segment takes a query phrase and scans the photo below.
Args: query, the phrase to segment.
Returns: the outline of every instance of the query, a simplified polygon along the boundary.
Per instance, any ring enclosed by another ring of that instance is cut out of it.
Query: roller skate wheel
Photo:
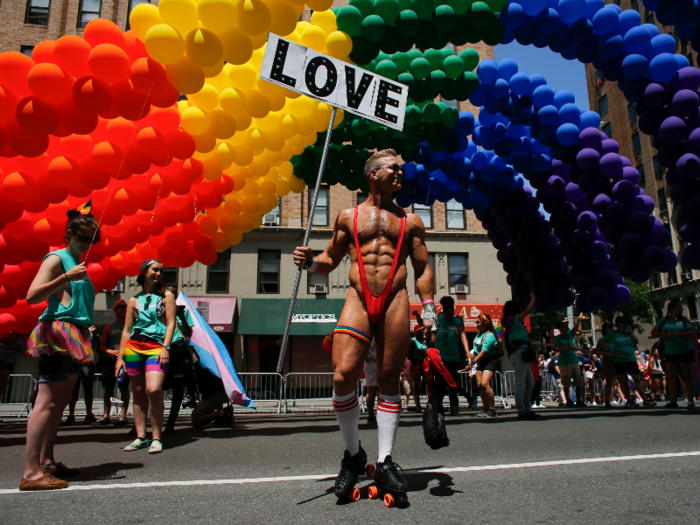
[[[394,507],[395,505],[395,501],[394,497],[390,494],[386,494],[384,497],[384,503],[386,507]]]
[[[356,502],[360,500],[361,498],[361,494],[359,489],[355,488],[351,493],[349,499],[354,502]]]
[[[373,500],[378,498],[379,494],[378,488],[374,486],[370,486],[368,490],[368,496],[370,500]]]
[[[375,465],[371,464],[366,466],[366,470],[365,471],[367,476],[373,477],[375,474],[376,470]]]

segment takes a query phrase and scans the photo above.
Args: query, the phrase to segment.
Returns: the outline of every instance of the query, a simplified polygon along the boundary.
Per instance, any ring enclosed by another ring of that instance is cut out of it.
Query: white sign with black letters
[[[260,78],[306,95],[313,98],[400,131],[403,129],[404,117],[408,94],[408,87],[404,85],[316,51],[291,41],[270,33],[261,67]]]

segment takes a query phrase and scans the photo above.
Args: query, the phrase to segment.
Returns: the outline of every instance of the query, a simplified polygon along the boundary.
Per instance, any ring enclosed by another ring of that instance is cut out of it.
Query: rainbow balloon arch
[[[402,206],[455,200],[474,212],[487,231],[516,294],[522,298],[534,291],[538,310],[561,309],[575,303],[581,311],[614,311],[631,299],[623,279],[645,282],[653,271],[668,272],[678,264],[668,229],[653,215],[654,201],[638,186],[639,174],[614,141],[601,132],[599,114],[576,107],[572,92],[552,90],[543,76],[522,74],[513,60],[481,60],[472,48],[457,54],[447,45],[517,43],[549,48],[567,59],[590,63],[636,104],[640,131],[651,136],[676,205],[679,234],[688,244],[681,256],[686,267],[700,268],[700,71],[675,52],[675,40],[642,22],[639,13],[597,0],[350,0],[350,5],[333,9],[329,0],[305,2],[313,12],[310,23],[299,20],[305,0],[161,0],[159,6],[140,4],[133,9],[126,34],[106,19],[91,20],[82,37],[68,36],[36,45],[31,58],[15,51],[0,54],[0,269],[0,334],[31,331],[46,304],[28,305],[24,297],[44,255],[63,241],[66,211],[92,198],[93,213],[102,225],[102,241],[88,253],[88,273],[97,289],[112,289],[125,275],[136,276],[141,260],[157,256],[167,266],[189,267],[197,261],[207,265],[261,223],[261,215],[275,209],[278,198],[314,184],[332,107],[258,78],[268,32],[406,84],[410,93],[402,132],[338,111],[323,182],[368,191],[362,169],[371,148],[394,148],[406,162],[406,179],[395,199]],[[645,0],[645,5],[699,47],[700,1],[664,2]],[[481,109],[477,118],[434,100],[439,96],[448,100],[469,101]]]

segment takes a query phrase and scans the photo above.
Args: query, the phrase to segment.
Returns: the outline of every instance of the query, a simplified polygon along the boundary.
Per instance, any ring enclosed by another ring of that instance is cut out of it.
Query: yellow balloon
[[[226,168],[232,165],[235,159],[235,149],[228,146],[225,142],[221,142],[217,147],[214,157],[219,163],[222,167]]]
[[[202,153],[209,153],[213,151],[217,145],[217,139],[208,131],[199,135],[192,136],[195,142],[195,148],[197,152]]]
[[[260,193],[260,186],[256,182],[252,181],[246,184],[242,191],[246,198],[251,199],[255,199]]]
[[[188,56],[192,61],[202,67],[209,67],[213,66],[219,62],[223,55],[223,46],[218,36],[211,30],[204,28],[198,28],[191,31],[185,39],[185,49]]]
[[[304,30],[311,25],[309,22],[302,20],[297,23],[296,29],[295,31],[300,35],[302,35]]]
[[[257,165],[250,163],[244,167],[242,167],[240,172],[243,177],[248,180],[253,180],[257,178]],[[251,161],[252,163],[252,158]]]
[[[216,150],[214,149],[210,150],[212,151],[205,152],[201,152],[195,151],[194,155],[193,153],[193,158],[200,161],[204,161],[211,158],[215,156]]]
[[[181,124],[183,129],[189,134],[195,136],[200,135],[208,131],[210,125],[208,114],[198,107],[189,107],[181,113]]]
[[[254,119],[253,124],[254,126],[267,132],[276,129],[278,123],[279,117],[274,113],[270,113],[265,117],[261,119]]]
[[[275,181],[276,190],[275,192],[277,196],[282,197],[287,196],[291,190],[288,182],[282,179],[278,179],[280,180]]]
[[[285,142],[284,138],[280,132],[276,130],[271,130],[273,131],[266,132],[267,138],[267,143],[265,147],[268,150],[272,152],[277,152],[281,151],[284,146]]]
[[[262,65],[262,61],[264,57],[264,49],[256,49],[253,53],[248,63],[253,66],[256,72],[260,71]]]
[[[221,57],[218,62],[214,65],[209,67],[202,67],[205,78],[211,78],[215,77],[221,73],[225,64],[223,57]]]
[[[285,36],[293,32],[295,29],[298,17],[294,8],[291,4],[284,0],[267,0],[267,4],[270,9],[271,15],[271,21],[269,31],[280,36]]]
[[[305,147],[302,143],[301,145],[293,147],[292,149],[293,155],[298,155],[302,154],[305,150]]]
[[[268,36],[268,32],[264,32],[258,35],[252,35],[250,36],[252,44],[254,50],[257,50],[261,48],[266,44]]]
[[[243,239],[242,234],[243,233],[239,231],[229,232],[229,240],[231,245],[237,245],[241,243]]]
[[[236,10],[233,0],[198,0],[197,9],[199,19],[204,26],[218,33],[222,33],[232,28],[235,22]]]
[[[233,136],[236,132],[236,123],[233,117],[222,110],[218,108],[208,113],[210,119],[209,130],[217,139],[225,140]]]
[[[314,11],[311,16],[311,24],[320,27],[328,35],[337,30],[338,28],[335,14],[329,10],[323,11]]]
[[[246,111],[251,117],[262,118],[268,114],[270,110],[270,100],[262,93],[258,89],[253,89],[247,92],[247,104]]]
[[[239,166],[248,166],[253,159],[254,155],[252,150],[245,144],[235,145],[236,154],[236,158],[234,162]]]
[[[273,195],[268,195],[266,196],[262,196],[259,198],[260,202],[261,212],[264,214],[269,213],[278,206],[278,197]]]
[[[251,57],[253,50],[252,42],[249,36],[235,26],[227,31],[219,34],[223,47],[223,54],[224,58],[229,64],[238,65],[245,64]]]
[[[230,248],[230,241],[229,237],[226,233],[222,232],[216,232],[210,236],[213,248],[218,252],[222,252]]]
[[[182,35],[187,35],[191,30],[196,29],[199,25],[196,2],[193,0],[160,0],[158,6],[160,15],[164,22],[174,27]]]
[[[298,178],[291,174],[287,180],[291,191],[295,193],[302,193],[305,188],[305,183],[303,180]]]
[[[243,131],[249,128],[251,124],[252,117],[245,111],[233,116],[236,122],[236,127],[237,131]]]
[[[204,171],[203,173],[203,177],[208,180],[216,180],[220,178],[223,170],[221,164],[218,163],[215,158],[212,157],[203,161],[202,163]]]
[[[255,158],[255,163],[259,177],[264,177],[269,173],[270,169],[270,165],[268,161],[261,155]]]
[[[293,165],[289,162],[285,162],[282,164],[277,168],[280,175],[283,179],[286,179],[293,174]]]
[[[222,109],[230,115],[236,115],[245,110],[247,103],[247,98],[242,90],[230,87],[222,91],[218,98],[218,101]]]
[[[250,128],[247,133],[247,143],[251,149],[255,152],[261,152],[265,147],[267,143],[267,134],[263,131],[256,128]]]
[[[295,6],[295,9],[301,8],[303,14],[304,5],[306,1],[307,0],[287,0],[289,3]],[[300,12],[298,16],[302,16]]]
[[[301,37],[302,45],[306,46],[320,52],[322,52],[325,46],[326,38],[326,33],[320,27],[314,26],[308,26],[303,32]]]
[[[220,94],[226,87],[230,87],[230,83],[228,77],[228,72],[232,66],[229,64],[225,64],[220,73],[211,78],[207,78],[205,82],[215,87]]]
[[[167,24],[155,24],[146,33],[144,40],[146,50],[151,58],[164,65],[176,64],[183,56],[185,48],[183,39],[175,28]]]
[[[158,7],[152,4],[147,3],[143,3],[135,6],[132,10],[129,17],[129,22],[131,29],[139,40],[144,41],[146,33],[152,26],[163,23]]]
[[[200,91],[189,96],[188,99],[192,102],[194,106],[198,107],[206,111],[211,111],[215,109],[219,102],[219,93],[213,86],[205,83]]]
[[[268,30],[271,22],[271,14],[269,9],[265,3],[261,0],[239,0],[236,4],[236,24],[241,30],[250,35],[259,35]]]
[[[242,214],[251,215],[260,213],[260,206],[259,202],[255,197],[251,198],[247,197],[241,202]],[[254,183],[250,183],[246,185],[246,189],[247,188]]]
[[[333,4],[333,0],[310,0],[306,2],[306,3],[309,8],[313,11],[324,11],[330,9]]]
[[[309,117],[305,117],[300,119],[299,135],[304,136],[309,134],[313,132],[315,128],[315,125],[313,119]]]
[[[315,141],[316,143],[318,137],[316,132],[314,132],[309,135],[302,137],[303,142],[305,146],[309,146],[315,144]]]
[[[294,31],[286,36],[287,39],[301,45],[301,35],[300,35],[298,27],[297,26],[297,30]]]
[[[225,210],[223,205],[221,205],[221,206],[207,210],[207,215],[219,221],[223,218],[225,214]]]
[[[234,232],[237,231],[238,223],[235,216],[231,216],[227,214],[219,220],[219,226],[222,232],[224,232],[229,235]],[[232,201],[237,202],[238,201]]]
[[[353,46],[352,39],[347,33],[340,31],[334,31],[328,35],[326,42],[326,47],[328,54],[336,58],[345,58],[351,53]]]
[[[260,194],[264,196],[273,196],[276,190],[276,186],[274,182],[270,181],[264,181],[260,183]]]
[[[241,65],[232,65],[228,70],[228,75],[230,83],[232,87],[246,91],[253,89],[256,84],[258,76],[256,69],[249,63]]]
[[[239,215],[241,211],[241,207],[240,203],[236,200],[231,200],[227,199],[226,203],[224,205],[224,209],[226,216],[235,217]],[[234,175],[234,187],[236,190],[237,182]],[[245,180],[243,177],[242,185],[245,185]]]
[[[169,83],[179,92],[187,94],[191,94],[196,93],[201,90],[204,85],[205,80],[204,73],[200,67],[187,57],[183,56],[177,63],[166,66],[166,72]]]
[[[280,119],[278,125],[281,133],[285,139],[289,139],[296,135],[299,131],[300,126],[299,121],[297,118],[290,114],[283,114]]]
[[[302,15],[305,9],[305,5],[302,3],[303,4],[298,4],[297,2],[289,0],[295,10],[296,17],[297,21]]]
[[[256,224],[254,216],[246,213],[242,213],[238,219],[239,226],[239,230],[244,233],[250,232],[256,227],[255,224]]]

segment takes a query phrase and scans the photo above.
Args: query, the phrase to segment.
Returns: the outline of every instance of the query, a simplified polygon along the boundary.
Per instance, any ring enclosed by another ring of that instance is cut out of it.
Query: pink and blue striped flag
[[[200,358],[201,365],[222,380],[230,402],[239,405],[255,409],[255,405],[247,395],[237,375],[231,358],[225,346],[217,335],[205,321],[184,293],[180,293],[177,299],[177,304],[186,307],[190,314],[194,323],[193,332],[189,342],[196,350]]]

